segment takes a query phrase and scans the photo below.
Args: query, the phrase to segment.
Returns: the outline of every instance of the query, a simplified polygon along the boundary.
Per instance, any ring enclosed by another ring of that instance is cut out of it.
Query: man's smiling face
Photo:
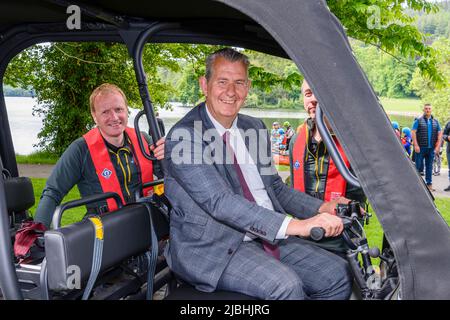
[[[309,85],[305,80],[302,85],[302,89],[303,101],[305,110],[311,118],[315,118],[316,109],[317,105],[317,100]]]
[[[211,76],[209,80],[204,77],[200,78],[200,86],[206,98],[206,104],[211,115],[226,128],[230,127],[244,103],[248,93],[250,83],[248,79],[246,65],[240,61],[232,62],[222,57],[218,57],[214,62]]]
[[[123,97],[117,92],[106,92],[98,95],[95,99],[95,110],[91,112],[93,118],[105,139],[107,140],[116,138],[122,135],[127,125],[128,119],[128,109]]]

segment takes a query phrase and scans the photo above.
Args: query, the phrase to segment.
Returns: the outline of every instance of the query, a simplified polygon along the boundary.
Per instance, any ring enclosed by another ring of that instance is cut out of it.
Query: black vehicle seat
[[[197,290],[192,286],[176,278],[173,272],[169,270],[165,259],[160,259],[159,262],[157,269],[169,274],[168,289],[167,295],[163,300],[256,300],[256,298],[243,294],[235,292],[218,290],[213,292],[205,292]],[[168,216],[169,216],[165,210],[161,210],[158,200],[152,204],[152,219],[154,226],[155,232],[159,241],[163,241],[169,239],[169,225]],[[155,289],[158,289],[161,285],[155,284]],[[164,257],[160,255],[160,258],[163,258]],[[156,199],[158,196],[154,196]]]
[[[4,182],[6,203],[10,226],[11,242],[14,243],[16,234],[22,223],[30,217],[28,210],[35,204],[35,200],[33,186],[30,178],[26,177],[11,177],[7,171],[8,174],[4,174],[5,178]],[[42,240],[44,239],[40,236],[36,241],[39,245],[30,247],[30,258],[28,263],[18,264],[18,258],[16,261],[16,271],[22,293],[26,299],[39,299],[40,296],[38,288],[40,268],[40,264],[44,256]]]
[[[21,222],[29,217],[28,210],[35,204],[35,200],[33,186],[30,178],[26,177],[8,177],[4,182],[5,187],[6,201],[8,214],[10,217],[11,224],[11,228],[15,229]]]
[[[74,275],[74,269],[69,268],[75,266],[79,272],[81,287],[84,287],[91,273],[95,231],[91,222],[87,219],[64,227],[44,232],[48,289],[55,291],[64,291],[74,289],[70,286],[73,281],[69,278]],[[101,216],[104,230],[103,250],[99,277],[104,272],[133,256],[137,256],[149,251],[151,247],[150,216],[149,209],[145,204],[133,203],[125,206],[115,211]]]

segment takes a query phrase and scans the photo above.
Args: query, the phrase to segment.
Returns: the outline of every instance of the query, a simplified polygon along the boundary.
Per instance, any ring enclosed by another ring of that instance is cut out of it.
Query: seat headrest
[[[5,179],[5,186],[6,200],[8,213],[17,212],[21,212],[29,209],[35,204],[35,200],[32,182],[28,177],[13,177]]]

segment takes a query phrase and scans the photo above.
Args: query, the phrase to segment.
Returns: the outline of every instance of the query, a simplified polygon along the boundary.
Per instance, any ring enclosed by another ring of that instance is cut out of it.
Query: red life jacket
[[[287,143],[287,134],[285,134],[283,139],[281,143],[282,145],[286,145]]]
[[[83,136],[86,142],[103,192],[114,192],[120,195],[120,196],[124,204],[125,202],[121,186],[118,179],[107,148],[98,128],[94,128]],[[127,127],[125,131],[130,140],[133,147],[136,166],[138,167],[141,177],[142,183],[153,181],[153,162],[145,158],[140,149],[136,133],[132,128]],[[113,211],[118,208],[116,202],[112,199],[107,199],[107,203],[109,211]],[[154,189],[151,186],[143,190],[144,197],[145,196]],[[147,153],[148,151],[149,153],[148,146],[145,142],[144,145]]]
[[[299,127],[297,131],[297,136],[292,151],[292,161],[291,165],[293,174],[292,180],[294,189],[305,192],[304,166],[306,161],[306,149],[309,131],[305,122],[304,124]],[[330,156],[325,189],[324,200],[329,201],[345,195],[346,187],[346,181],[339,172]],[[348,168],[350,165],[347,158],[344,153],[341,146],[337,140],[333,137],[339,152]]]

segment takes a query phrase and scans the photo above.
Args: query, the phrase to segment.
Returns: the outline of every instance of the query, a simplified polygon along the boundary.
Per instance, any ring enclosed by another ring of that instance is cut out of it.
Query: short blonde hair
[[[117,85],[109,83],[104,83],[94,89],[90,96],[89,100],[90,104],[90,108],[91,112],[95,112],[95,108],[94,103],[96,97],[101,94],[108,93],[118,93],[123,97],[126,107],[128,107],[128,104],[127,99],[124,93]]]

